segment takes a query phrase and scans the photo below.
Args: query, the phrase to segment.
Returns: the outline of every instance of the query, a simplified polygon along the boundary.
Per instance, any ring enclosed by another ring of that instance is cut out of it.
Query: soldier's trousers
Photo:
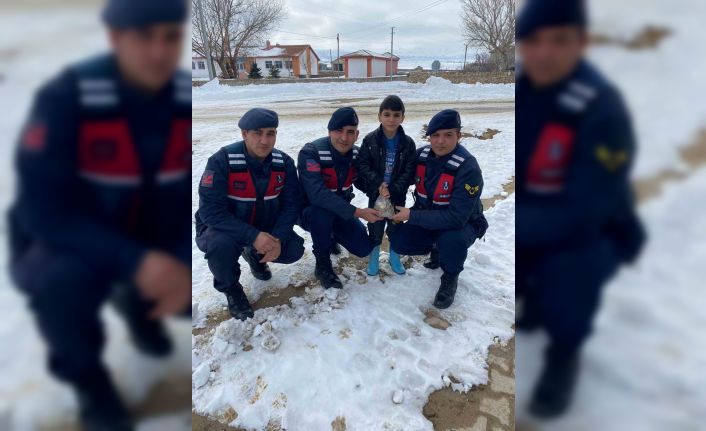
[[[475,228],[469,224],[460,229],[444,230],[431,230],[406,223],[389,233],[391,249],[402,255],[428,255],[435,244],[439,252],[439,260],[442,270],[450,274],[459,274],[463,269],[469,247],[475,242],[476,236]]]
[[[206,228],[201,234],[196,237],[196,243],[200,250],[205,253],[209,268],[214,276],[214,286],[217,290],[222,292],[232,287],[239,279],[241,273],[238,260],[245,247],[251,246],[251,244],[240,243],[227,234],[211,228]],[[291,264],[299,260],[304,252],[303,239],[293,232],[290,238],[281,244],[281,254],[273,263]]]
[[[615,272],[620,262],[614,246],[608,239],[601,239],[589,244],[584,244],[552,250],[520,249],[516,250],[516,300],[522,300],[522,319],[545,328],[553,343],[565,350],[578,349],[591,334],[593,319],[599,308],[602,287]]]

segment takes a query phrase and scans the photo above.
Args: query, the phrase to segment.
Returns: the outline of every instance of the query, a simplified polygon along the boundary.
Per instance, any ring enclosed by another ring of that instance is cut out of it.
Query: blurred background
[[[539,420],[527,411],[542,365],[543,350],[548,342],[546,333],[518,331],[516,350],[516,417],[519,430],[702,430],[706,421],[706,378],[702,368],[706,363],[706,312],[706,297],[702,285],[706,272],[706,203],[703,198],[706,185],[706,104],[702,101],[706,91],[706,58],[702,55],[706,34],[703,30],[706,3],[698,0],[678,0],[667,2],[652,0],[588,0],[590,45],[587,58],[620,89],[632,116],[638,149],[632,179],[638,202],[638,212],[648,232],[648,239],[639,259],[634,265],[622,267],[604,289],[602,304],[595,321],[594,332],[583,349],[580,372],[572,405],[564,415],[554,420]],[[518,12],[524,3],[518,2]]]
[[[3,321],[0,330],[0,430],[77,430],[76,415],[77,403],[69,387],[53,379],[46,370],[45,346],[39,337],[34,320],[27,310],[27,300],[12,285],[8,277],[7,224],[5,213],[13,200],[14,186],[13,158],[16,142],[27,117],[35,90],[70,63],[107,50],[109,39],[98,14],[105,3],[99,0],[39,1],[4,0],[0,5],[0,210],[3,215],[0,219],[0,315]],[[124,323],[110,306],[102,310],[108,336],[104,357],[129,408],[139,419],[138,430],[183,430],[191,428],[190,409],[191,383],[190,360],[190,320],[186,319],[168,321],[168,329],[175,343],[173,353],[165,360],[152,359],[139,353],[130,342]],[[189,63],[188,31],[184,45],[182,68],[188,71]]]

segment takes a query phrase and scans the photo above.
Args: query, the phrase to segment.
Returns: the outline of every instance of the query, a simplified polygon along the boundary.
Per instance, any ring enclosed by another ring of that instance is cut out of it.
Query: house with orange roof
[[[368,78],[389,76],[391,71],[393,75],[398,74],[398,69],[399,57],[387,52],[382,54],[378,54],[368,50],[359,50],[357,51],[343,55],[337,61],[343,60],[343,69],[345,78]]]
[[[240,78],[247,78],[253,63],[257,63],[262,72],[263,77],[269,76],[270,71],[274,66],[280,70],[280,77],[285,78],[299,78],[318,77],[319,73],[319,68],[318,66],[320,59],[316,53],[310,45],[282,45],[278,44],[272,45],[268,39],[264,48],[256,49],[249,49],[244,62],[245,73],[240,73]]]

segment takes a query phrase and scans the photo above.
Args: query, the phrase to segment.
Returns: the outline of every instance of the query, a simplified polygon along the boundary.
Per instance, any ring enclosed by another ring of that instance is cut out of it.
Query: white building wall
[[[208,71],[206,63],[206,59],[200,58],[192,58],[192,78],[204,79],[208,79],[209,77]],[[214,61],[214,68],[217,77],[221,72],[220,67]],[[199,63],[202,63],[204,67],[203,69],[199,69]]]
[[[382,77],[386,76],[386,60],[382,59],[373,58],[372,63],[372,77]]]
[[[300,65],[299,75],[304,76],[306,76],[307,72],[308,59],[306,54],[307,52],[305,49],[299,56],[299,67]]]
[[[282,67],[280,69],[280,77],[284,78],[296,75],[293,70],[286,67],[287,61],[291,61],[290,57],[283,58],[281,57],[260,57],[254,58],[262,72],[263,77],[268,77],[271,70],[266,67],[266,62],[271,61],[274,67],[276,61],[280,61],[282,63]]]
[[[348,78],[363,78],[367,77],[367,58],[348,58]]]

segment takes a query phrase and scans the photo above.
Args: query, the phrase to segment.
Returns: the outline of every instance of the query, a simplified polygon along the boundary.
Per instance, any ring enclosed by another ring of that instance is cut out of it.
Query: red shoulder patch
[[[25,129],[22,139],[22,144],[23,148],[33,151],[41,151],[45,148],[46,142],[47,128],[44,123],[37,122],[28,125]]]
[[[204,187],[213,187],[214,171],[209,170],[205,170],[202,176],[200,185]]]
[[[321,170],[319,163],[312,159],[307,159],[307,171],[310,172],[320,172]]]

